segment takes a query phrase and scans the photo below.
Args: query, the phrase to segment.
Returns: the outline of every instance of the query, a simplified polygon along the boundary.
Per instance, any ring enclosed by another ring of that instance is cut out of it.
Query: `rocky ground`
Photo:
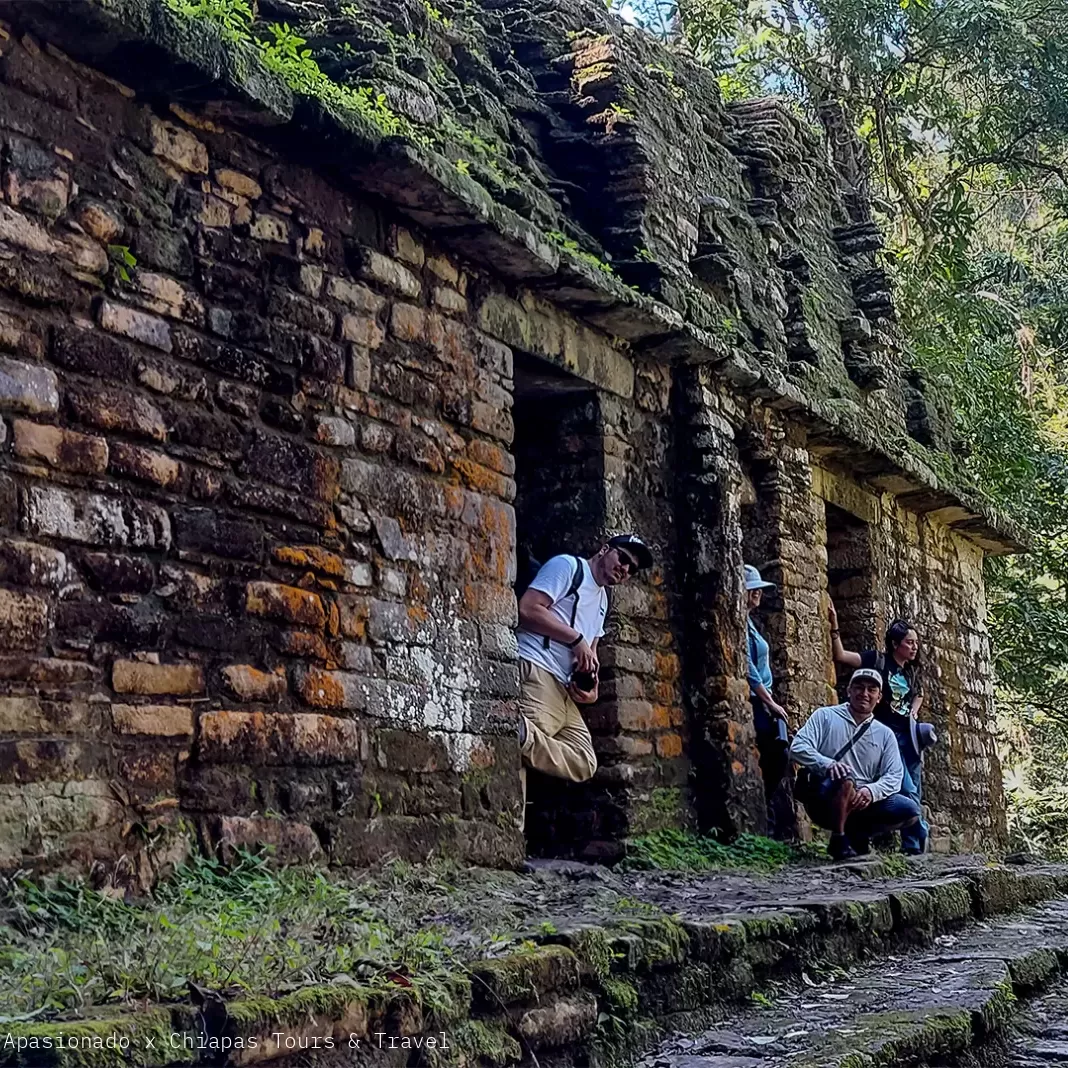
[[[1048,1068],[1068,1062],[1068,983],[1059,983],[1036,999],[1021,1016],[1016,1025],[1016,1034],[1010,1044],[1006,1068]]]

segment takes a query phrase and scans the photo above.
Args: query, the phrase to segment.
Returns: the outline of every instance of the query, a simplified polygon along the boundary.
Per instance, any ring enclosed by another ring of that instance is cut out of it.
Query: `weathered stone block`
[[[23,594],[0,588],[0,647],[14,650],[36,648],[48,633],[48,604],[42,598],[28,594]]]
[[[216,763],[224,763],[320,765],[343,762],[364,762],[367,758],[367,742],[363,727],[351,720],[311,713],[290,714],[253,712],[213,711],[200,715],[198,751],[201,760]]]
[[[287,692],[287,684],[284,673],[271,673],[262,671],[246,664],[238,664],[225,667],[222,671],[222,677],[227,690],[240,700],[251,702],[275,703],[284,698]]]
[[[155,549],[168,549],[171,543],[170,521],[166,511],[154,505],[136,501],[121,502],[116,499],[94,494],[73,494],[55,487],[33,486],[25,491],[22,510],[24,527],[30,533],[93,545]]]
[[[376,282],[403,296],[411,298],[418,297],[421,291],[421,282],[410,270],[394,260],[374,250],[364,248],[361,276],[370,281]]]
[[[135,705],[113,704],[111,709],[114,726],[116,731],[123,734],[135,734],[179,738],[192,738],[194,730],[194,719],[192,709],[184,706],[170,705]]]
[[[203,669],[197,664],[159,664],[129,660],[116,660],[112,670],[112,687],[116,692],[150,696],[163,695],[192,696],[204,692]]]
[[[57,377],[54,372],[48,368],[0,357],[0,407],[30,414],[54,413],[58,410],[59,400]]]
[[[382,344],[385,335],[383,330],[376,320],[368,316],[355,314],[344,314],[341,320],[341,338],[352,343],[364,349],[376,349]]]
[[[363,675],[342,671],[330,671],[310,667],[298,669],[294,677],[295,688],[304,703],[314,708],[325,709],[344,709],[352,711],[361,711],[366,707],[368,695],[368,681]]]
[[[69,576],[66,556],[61,552],[29,541],[9,540],[0,542],[0,580],[11,585],[47,587],[56,590],[68,580]]]
[[[259,560],[263,550],[263,531],[259,526],[244,519],[231,516],[211,508],[175,508],[174,513],[177,546],[185,550],[250,561]]]
[[[262,195],[262,188],[256,180],[248,175],[230,168],[217,168],[214,172],[215,179],[222,187],[238,196],[251,200],[258,200]]]
[[[165,454],[121,441],[114,441],[111,446],[110,467],[115,473],[153,484],[161,488],[168,489],[174,486],[179,480],[181,468],[178,462]]]
[[[321,852],[320,842],[312,828],[306,824],[290,820],[271,819],[263,817],[223,816],[214,823],[211,836],[224,863],[235,859],[239,850],[248,850],[264,846],[271,847],[272,855],[276,862],[283,864],[313,861]]]
[[[167,423],[158,408],[146,398],[135,392],[108,386],[95,387],[76,383],[66,390],[66,403],[76,418],[85,423],[106,430],[119,430],[160,441],[166,440],[168,431]]]
[[[101,474],[108,466],[108,446],[104,439],[54,427],[16,419],[13,424],[14,434],[14,451],[20,458],[41,461],[55,468],[81,474]]]
[[[149,346],[168,352],[172,350],[171,328],[165,321],[143,312],[105,300],[100,304],[99,321],[103,329],[125,336]]]
[[[263,616],[296,625],[308,626],[320,631],[326,625],[326,614],[322,601],[318,595],[296,587],[262,581],[248,583],[246,594],[246,609],[250,614]]]
[[[332,275],[327,282],[327,296],[349,306],[366,316],[375,317],[387,303],[385,298],[375,293],[366,286]]]
[[[95,589],[110,593],[143,594],[149,592],[155,586],[155,574],[151,561],[140,557],[102,553],[86,553],[82,560],[83,566],[90,585]]]
[[[194,174],[206,174],[208,170],[208,149],[191,133],[175,124],[152,117],[150,124],[150,132],[152,152],[176,168]]]

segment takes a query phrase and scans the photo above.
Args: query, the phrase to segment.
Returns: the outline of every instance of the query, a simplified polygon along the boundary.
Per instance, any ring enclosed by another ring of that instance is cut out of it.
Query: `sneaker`
[[[858,854],[851,844],[847,836],[844,834],[832,833],[828,849],[828,851],[831,857],[836,860],[845,860],[855,858]]]
[[[866,838],[850,838],[849,841],[857,856],[865,856],[871,853],[872,849],[870,839]]]

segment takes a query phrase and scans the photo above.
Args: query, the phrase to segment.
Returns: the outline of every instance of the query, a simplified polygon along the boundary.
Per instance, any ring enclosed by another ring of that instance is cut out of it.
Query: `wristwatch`
[[[579,643],[583,641],[583,635],[580,633],[574,640],[566,644],[566,648],[572,648],[576,647]]]

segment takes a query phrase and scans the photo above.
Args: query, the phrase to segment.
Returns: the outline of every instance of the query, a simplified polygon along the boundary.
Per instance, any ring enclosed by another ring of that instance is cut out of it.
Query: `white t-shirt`
[[[574,596],[565,596],[575,575],[576,557],[568,555],[557,555],[545,563],[530,584],[529,589],[540,591],[549,596],[553,602],[551,609],[564,623],[571,625],[571,615],[574,605]],[[581,560],[583,575],[578,591],[578,609],[573,626],[590,644],[605,633],[604,626],[608,608],[608,592],[596,583],[587,561]],[[573,650],[553,639],[546,650],[544,637],[520,627],[517,631],[518,652],[521,658],[547,670],[565,686],[568,682],[573,668],[574,658]]]

